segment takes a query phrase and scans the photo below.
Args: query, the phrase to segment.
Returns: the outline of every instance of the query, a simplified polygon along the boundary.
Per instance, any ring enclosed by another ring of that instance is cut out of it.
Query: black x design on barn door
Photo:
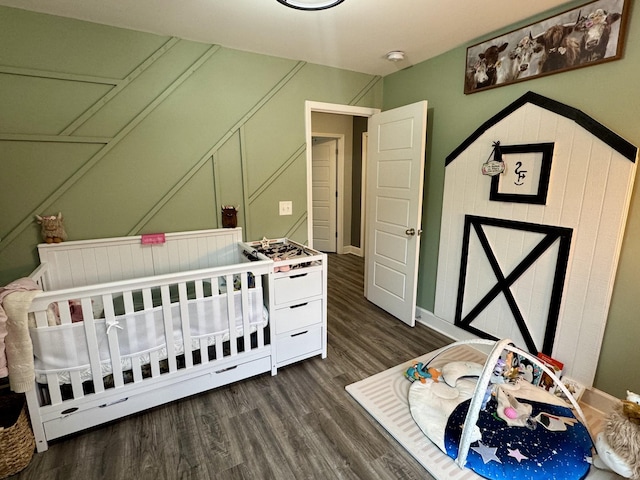
[[[528,350],[534,354],[540,351],[551,355],[559,315],[569,255],[572,233],[572,229],[567,228],[470,215],[466,215],[463,238],[461,266],[456,304],[455,325],[483,338],[496,339],[496,337],[473,325],[474,320],[496,299],[502,294],[507,303]],[[556,244],[553,277],[542,346],[536,344],[525,319],[512,290],[513,285],[548,252]],[[537,240],[532,247],[509,272],[504,272],[499,261],[500,252],[493,248],[487,235],[487,228],[494,228],[507,234],[509,230],[516,230],[537,235]],[[465,287],[469,262],[471,238],[480,245],[495,277],[495,282],[482,297],[473,304],[467,301],[465,306]]]

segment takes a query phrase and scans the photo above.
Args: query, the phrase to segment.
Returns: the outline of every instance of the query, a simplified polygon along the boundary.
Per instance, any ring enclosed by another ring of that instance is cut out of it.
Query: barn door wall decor
[[[537,94],[529,92],[499,112],[482,125],[446,158],[446,163],[434,319],[447,334],[462,337],[468,335],[461,327],[497,337],[515,339],[520,347],[546,351],[565,363],[566,374],[586,385],[593,383],[606,322],[636,169],[637,148],[581,111]],[[554,143],[546,202],[491,201],[492,176],[482,175],[482,166],[497,140],[503,145],[530,145]],[[478,308],[471,323],[468,315],[492,290],[500,293],[483,308]],[[546,244],[550,245],[535,262],[525,260],[532,250]],[[557,309],[557,323],[555,330],[546,320],[553,320]],[[567,267],[564,276],[556,270],[565,262]],[[465,238],[466,216],[471,218]],[[523,270],[516,281],[512,275]],[[478,231],[487,238],[481,240]]]
[[[552,355],[569,254],[572,230],[567,228],[534,224],[470,215],[466,215],[464,229],[460,272],[455,319],[454,324],[483,338],[498,340],[501,332],[484,329],[494,326],[482,327],[471,324],[495,301],[505,301],[516,324],[523,346],[534,355],[540,351]],[[518,282],[527,282],[526,274],[537,267],[539,263],[548,263],[550,294],[548,298],[548,305],[543,304],[540,312],[543,316],[537,321],[527,320],[516,295]],[[530,244],[529,250],[523,249],[522,257],[513,262],[504,262],[504,251],[493,249],[490,228],[495,226],[494,233],[501,236],[508,235],[510,231],[529,233],[534,234],[534,240]],[[473,259],[489,266],[495,282],[488,292],[477,301],[469,302],[465,295],[465,287],[468,280],[472,281],[478,274],[484,275],[481,268],[473,268],[469,271]],[[511,264],[511,270],[506,271],[505,266]],[[550,259],[544,256],[552,251]],[[546,319],[543,317],[546,308]],[[532,331],[536,327],[539,331]]]

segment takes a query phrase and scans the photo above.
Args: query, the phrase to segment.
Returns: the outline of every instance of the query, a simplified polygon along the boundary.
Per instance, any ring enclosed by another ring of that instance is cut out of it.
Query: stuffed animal
[[[611,470],[623,477],[636,480],[640,480],[640,395],[627,391],[627,398],[610,413],[604,430],[597,436],[596,447],[598,455],[594,460],[595,467]]]
[[[415,363],[405,371],[405,377],[411,382],[418,380],[422,383],[426,383],[426,379],[431,379],[435,382],[437,382],[440,375],[440,373],[437,369],[430,367],[425,369],[425,365],[421,362]]]
[[[222,218],[222,224],[223,228],[237,228],[237,218],[238,208],[231,205],[224,206],[224,204],[221,208]]]
[[[62,214],[58,212],[58,215],[40,216],[36,214],[37,223],[41,225],[41,235],[43,240],[47,243],[59,243],[67,239],[67,235],[64,227]]]

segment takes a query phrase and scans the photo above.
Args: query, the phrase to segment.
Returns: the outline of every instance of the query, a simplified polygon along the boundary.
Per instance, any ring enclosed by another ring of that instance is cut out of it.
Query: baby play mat
[[[452,458],[443,453],[421,430],[411,415],[408,396],[411,384],[404,376],[404,371],[417,362],[428,362],[440,351],[438,350],[408,361],[346,387],[349,394],[384,428],[436,479],[469,480],[484,478],[467,468],[461,469]],[[464,361],[484,363],[486,355],[473,347],[466,345],[461,345],[442,353],[431,365],[438,367],[453,361]],[[593,437],[602,425],[602,416],[599,411],[591,408],[587,405],[581,404]],[[592,467],[587,477],[590,480],[619,479],[614,473],[598,470]]]

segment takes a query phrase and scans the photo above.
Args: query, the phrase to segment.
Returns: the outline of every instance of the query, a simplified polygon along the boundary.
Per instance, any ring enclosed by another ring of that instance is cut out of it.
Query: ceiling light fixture
[[[394,62],[398,62],[404,60],[405,56],[405,52],[401,51],[389,51],[386,56],[387,60]]]
[[[291,8],[302,10],[306,10],[311,11],[327,9],[335,6],[343,2],[345,0],[276,0],[280,3]]]

